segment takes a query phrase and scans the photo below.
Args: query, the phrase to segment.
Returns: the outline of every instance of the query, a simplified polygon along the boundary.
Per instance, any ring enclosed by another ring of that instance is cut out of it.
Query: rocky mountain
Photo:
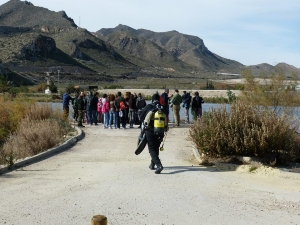
[[[73,28],[77,28],[77,26],[72,19],[68,17],[64,11],[56,12],[49,11],[48,9],[34,6],[33,4],[27,1],[11,0],[4,4],[0,6],[0,26],[4,26],[25,28],[36,29],[40,30],[44,32],[60,32],[66,29]]]
[[[155,43],[145,38],[138,36],[133,31],[128,30],[123,32],[115,32],[108,35],[103,38],[106,42],[113,46],[118,53],[130,61],[134,64],[142,68],[160,68],[172,71],[182,71],[186,69],[193,70],[192,66],[180,60],[175,56],[162,47]]]
[[[136,30],[130,27],[123,25],[118,25],[116,28],[101,29],[95,33],[98,37],[112,44],[115,48],[119,48],[124,52],[131,55],[141,52],[145,52],[149,53],[146,60],[149,60],[149,57],[157,56],[158,55],[155,51],[151,51],[150,43],[159,47],[161,54],[167,55],[171,55],[176,59],[197,68],[198,70],[210,72],[229,72],[236,73],[245,67],[241,63],[221,57],[211,52],[204,44],[203,40],[198,37],[180,33],[176,31],[162,32],[155,32],[143,29],[138,29]],[[125,49],[121,47],[125,39],[128,40],[146,40],[149,42],[143,41],[143,45],[138,48],[140,49]],[[139,57],[144,59],[144,55],[140,53]],[[145,49],[141,49],[142,46]]]
[[[44,76],[45,72],[50,71],[55,73],[60,69],[62,79],[64,79],[64,75],[76,77],[74,74],[85,74],[77,77],[84,80],[86,76],[92,76],[91,79],[96,80],[105,80],[105,76],[100,74],[102,71],[113,72],[127,72],[137,67],[126,60],[113,49],[111,45],[108,45],[85,29],[78,28],[72,19],[68,17],[64,11],[58,12],[54,12],[44,8],[35,6],[27,1],[11,0],[0,6],[0,59],[4,67],[19,73],[33,73],[37,76]]]
[[[179,33],[178,31],[156,32],[144,29],[134,29],[125,25],[119,25],[115,28],[101,29],[94,33],[79,27],[67,15],[65,11],[54,12],[42,7],[38,7],[27,1],[11,0],[0,6],[0,55],[1,67],[0,74],[4,72],[11,77],[20,77],[21,83],[32,82],[38,83],[44,81],[45,72],[56,74],[60,70],[60,79],[64,82],[80,81],[84,80],[92,83],[102,81],[109,81],[131,77],[155,78],[175,78],[174,83],[179,78],[186,82],[187,78],[204,79],[210,78],[219,72],[224,73],[240,73],[242,69],[248,68],[255,74],[272,71],[279,68],[287,73],[299,73],[299,69],[283,63],[273,67],[271,65],[263,64],[247,67],[236,61],[224,58],[210,51],[205,45],[202,39],[195,36]],[[14,79],[16,84],[18,79]]]
[[[300,75],[300,69],[288,64],[284,63],[279,63],[274,66],[266,63],[262,63],[262,64],[247,66],[247,70],[248,68],[253,74],[257,75],[275,73],[281,72],[282,73],[288,77],[297,76],[299,77]]]

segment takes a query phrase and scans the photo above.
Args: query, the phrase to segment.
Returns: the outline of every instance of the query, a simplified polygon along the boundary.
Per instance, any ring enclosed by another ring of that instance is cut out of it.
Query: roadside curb
[[[201,158],[201,156],[199,152],[194,144],[192,144],[192,147],[191,145],[193,153],[198,162],[201,164],[203,161]]]
[[[263,161],[259,158],[255,157],[239,156],[232,156],[232,158],[235,158],[242,162],[248,163],[253,162],[258,162]],[[192,150],[195,157],[199,163],[202,163],[203,159],[202,161],[201,156],[199,152],[194,144],[192,144]]]
[[[79,128],[75,126],[74,128],[76,129],[78,133],[76,136],[69,139],[62,144],[58,146],[56,146],[34,156],[28,157],[22,160],[17,162],[10,168],[7,166],[4,167],[0,169],[0,175],[14,170],[27,165],[35,163],[42,160],[50,157],[65,150],[71,146],[74,145],[80,140],[84,138],[84,132]]]
[[[240,166],[235,164],[229,163],[215,162],[214,165],[217,169],[217,170],[234,171]],[[259,161],[259,159],[255,157],[237,156],[233,156],[233,158],[235,158],[242,162],[251,163],[251,162],[255,162]],[[192,148],[193,154],[197,161],[201,164],[203,161],[203,160],[197,148],[194,144],[192,144]]]

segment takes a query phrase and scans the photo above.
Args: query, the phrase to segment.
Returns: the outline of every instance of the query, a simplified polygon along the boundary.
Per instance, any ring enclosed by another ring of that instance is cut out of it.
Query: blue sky
[[[182,33],[198,36],[202,39],[209,50],[223,57],[238,61],[246,65],[253,65],[263,63],[267,63],[274,65],[283,61],[300,69],[300,0],[191,0],[153,0],[149,1],[137,0],[45,0],[30,0],[35,6],[39,6],[47,8],[53,11],[59,11],[64,10],[79,26],[79,16],[80,18],[80,26],[86,28],[91,31],[96,31],[102,28],[111,28],[121,24],[127,25],[136,29],[142,28],[158,32],[176,30]],[[0,0],[1,5],[7,1]]]

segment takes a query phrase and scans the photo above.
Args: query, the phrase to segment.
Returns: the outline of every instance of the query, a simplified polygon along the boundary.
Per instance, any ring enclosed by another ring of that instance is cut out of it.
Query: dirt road
[[[170,129],[165,145],[165,149],[160,155],[165,169],[158,175],[148,168],[150,157],[146,148],[138,157],[134,152],[139,129],[105,130],[100,126],[85,127],[86,137],[71,149],[45,160],[0,176],[0,224],[57,224],[89,224],[93,215],[101,214],[107,216],[109,225],[142,224],[160,225],[174,224],[178,225],[215,224],[300,224],[300,174],[278,173],[250,173],[246,171],[224,171],[211,167],[198,166],[194,159],[187,136],[189,128],[183,127]]]

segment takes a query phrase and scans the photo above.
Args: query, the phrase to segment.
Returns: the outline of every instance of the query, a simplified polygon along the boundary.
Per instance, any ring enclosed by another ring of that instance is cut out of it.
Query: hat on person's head
[[[179,92],[178,89],[174,89],[176,90],[174,91],[178,93]]]

